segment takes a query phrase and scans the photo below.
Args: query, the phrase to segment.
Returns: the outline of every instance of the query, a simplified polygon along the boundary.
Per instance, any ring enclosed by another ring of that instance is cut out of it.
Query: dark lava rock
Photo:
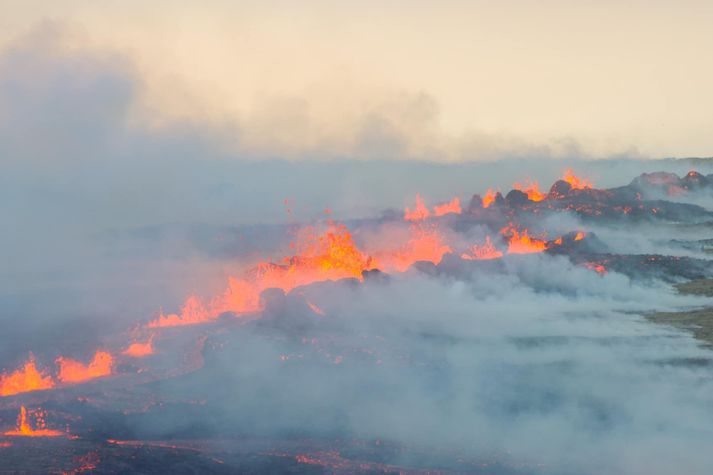
[[[549,198],[560,199],[566,197],[570,192],[572,190],[572,186],[568,182],[561,180],[557,180],[552,186],[549,192]]]
[[[527,194],[519,190],[512,190],[506,195],[505,200],[508,205],[512,207],[520,207],[529,203],[530,202],[529,198]]]

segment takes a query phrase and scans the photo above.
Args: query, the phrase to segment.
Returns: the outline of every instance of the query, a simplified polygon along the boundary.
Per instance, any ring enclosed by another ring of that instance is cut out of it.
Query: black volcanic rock
[[[482,197],[478,194],[474,194],[471,199],[467,209],[467,214],[475,214],[479,212],[483,208],[483,204]]]
[[[291,292],[287,294],[281,289],[271,288],[263,291],[260,296],[261,303],[264,309],[261,317],[258,321],[260,325],[284,329],[288,331],[302,330],[311,326],[314,322],[315,312],[310,307],[304,296],[301,293]]]
[[[567,196],[572,189],[572,186],[567,182],[563,180],[557,180],[552,186],[549,192],[549,197],[555,199],[561,199]]]
[[[478,194],[474,194],[472,197],[467,210],[467,214],[474,215],[478,215],[484,211],[483,203],[483,198]],[[505,200],[500,192],[496,192],[493,202],[489,205],[488,209],[495,208],[502,206],[506,204]]]
[[[638,188],[645,188],[653,186],[666,185],[680,185],[681,180],[675,173],[661,172],[655,172],[651,173],[643,173],[632,181],[629,185]]]
[[[367,282],[372,283],[370,282],[379,283],[387,283],[390,279],[390,275],[378,269],[372,269],[368,270],[362,271],[362,276],[365,283]]]
[[[496,192],[494,200],[491,206],[502,206],[506,204],[503,196],[500,192]]]
[[[527,194],[519,190],[515,190],[513,189],[507,194],[505,198],[505,202],[511,207],[520,207],[529,203],[530,202],[529,198]]]

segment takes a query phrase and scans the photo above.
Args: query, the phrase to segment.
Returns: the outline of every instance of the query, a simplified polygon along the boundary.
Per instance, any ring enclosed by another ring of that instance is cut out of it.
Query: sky
[[[132,73],[131,109],[125,120],[156,128],[188,122],[211,130],[227,148],[253,158],[275,157],[293,159],[377,158],[440,161],[471,161],[500,159],[533,151],[558,158],[573,153],[590,159],[624,155],[651,158],[713,155],[713,88],[708,87],[713,68],[712,2],[702,1],[476,1],[263,1],[176,1],[0,0],[0,53],[30,44],[51,44],[65,55],[101,55],[122,62]]]

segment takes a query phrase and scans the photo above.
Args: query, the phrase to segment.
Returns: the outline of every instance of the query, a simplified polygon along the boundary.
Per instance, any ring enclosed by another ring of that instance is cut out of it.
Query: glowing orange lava
[[[508,237],[508,254],[524,254],[542,252],[547,249],[547,241],[540,239],[531,237],[527,228],[520,231],[511,224],[501,230],[501,235]]]
[[[354,278],[361,279],[363,271],[376,268],[376,261],[357,248],[346,226],[330,222],[327,230],[320,234],[315,232],[313,228],[305,228],[300,231],[294,247],[296,255],[284,258],[281,263],[263,262],[249,270],[242,278],[230,277],[226,291],[205,304],[196,296],[192,296],[187,299],[179,314],[160,315],[158,319],[149,323],[149,327],[163,327],[203,323],[215,320],[223,313],[230,312],[240,314],[261,311],[260,295],[263,290],[271,288],[278,288],[288,292],[296,287],[320,281]]]
[[[579,231],[580,232],[577,232],[574,238],[574,241],[578,241],[584,239],[584,237],[587,235],[583,232]]]
[[[488,208],[495,201],[497,193],[491,189],[489,188],[486,192],[486,193],[482,200],[482,204],[483,208]]]
[[[445,203],[441,205],[436,205],[434,208],[434,216],[442,216],[446,214],[461,214],[462,210],[460,205],[460,201],[458,197],[454,197],[450,202]]]
[[[42,437],[52,437],[63,436],[68,435],[61,431],[47,429],[45,422],[45,415],[43,411],[34,411],[30,413],[34,417],[36,429],[30,425],[28,412],[24,406],[21,406],[17,424],[17,429],[4,432],[4,435],[9,436]]]
[[[481,246],[477,245],[473,245],[469,251],[471,253],[462,253],[461,258],[468,260],[486,260],[499,258],[503,256],[503,253],[497,249],[496,249],[491,240],[490,236],[487,235],[485,244]]]
[[[564,173],[563,180],[571,185],[572,189],[589,189],[593,188],[593,184],[590,180],[578,177],[574,173],[572,169],[567,169]]]
[[[78,361],[60,356],[56,361],[59,366],[58,380],[64,383],[77,383],[112,374],[113,358],[110,353],[103,351],[97,351],[90,363],[86,365]]]
[[[153,335],[145,342],[134,342],[129,345],[121,354],[137,358],[145,357],[154,353],[153,342]]]
[[[381,270],[388,272],[395,271],[400,272],[404,272],[414,263],[420,261],[426,261],[438,264],[441,260],[444,254],[451,252],[451,248],[446,244],[444,238],[435,227],[419,226],[413,225],[410,230],[411,236],[407,243],[400,247],[394,250],[376,252],[375,256]]]
[[[423,200],[421,196],[417,192],[416,197],[416,205],[413,210],[407,207],[404,214],[404,220],[409,221],[418,221],[426,219],[430,216],[430,212]]]
[[[528,198],[532,201],[538,202],[544,200],[547,196],[547,194],[540,191],[539,186],[537,181],[526,180],[524,184],[516,183],[513,186],[514,189],[521,191],[527,194]]]
[[[19,369],[9,374],[4,374],[0,375],[0,396],[7,396],[32,391],[50,389],[54,387],[54,382],[51,376],[45,374],[37,369],[33,356],[31,353],[28,361]]]

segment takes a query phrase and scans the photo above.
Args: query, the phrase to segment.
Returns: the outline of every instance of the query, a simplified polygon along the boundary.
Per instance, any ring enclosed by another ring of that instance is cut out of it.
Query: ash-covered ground
[[[710,473],[713,467],[709,446],[713,438],[713,357],[710,334],[713,233],[713,174],[644,173],[623,186],[604,188],[567,170],[549,189],[527,181],[510,190],[482,190],[434,205],[419,196],[405,209],[391,209],[351,220],[327,210],[321,218],[302,223],[290,211],[288,224],[251,226],[138,226],[101,234],[86,267],[112,262],[109,272],[77,271],[80,276],[97,275],[95,282],[60,274],[58,285],[20,285],[4,294],[0,392],[0,470],[4,473],[480,473],[485,474]]]

